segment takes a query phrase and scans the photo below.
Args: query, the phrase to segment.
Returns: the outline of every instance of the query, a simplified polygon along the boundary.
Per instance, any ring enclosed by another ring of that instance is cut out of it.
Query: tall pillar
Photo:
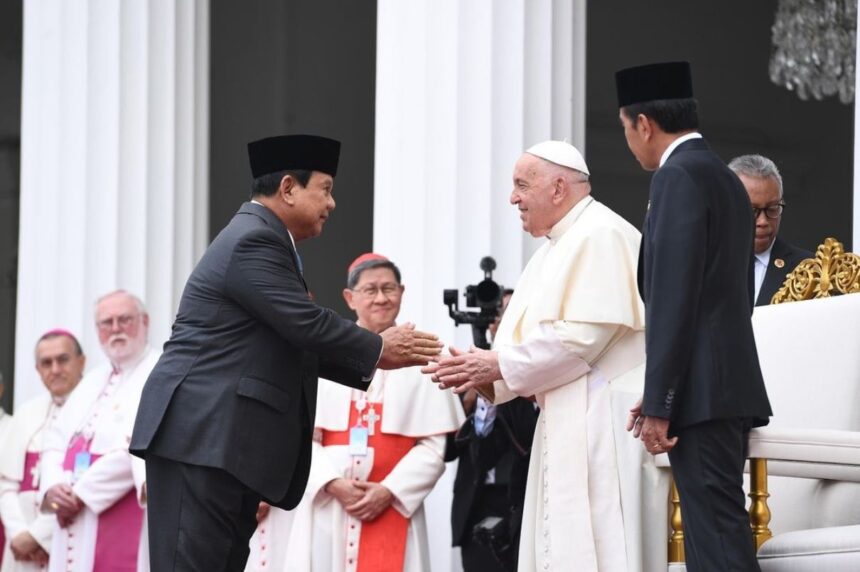
[[[208,99],[209,5],[207,0],[152,0],[148,2],[117,2],[113,0],[24,0],[20,230],[16,346],[16,405],[37,393],[40,384],[33,369],[33,344],[40,334],[51,327],[66,327],[80,336],[92,366],[104,360],[95,331],[92,306],[99,295],[121,287],[142,297],[150,312],[150,342],[158,348],[166,340],[184,282],[207,242],[208,158]]]
[[[858,103],[860,96],[860,75],[856,70],[856,63],[860,61],[860,42],[855,42],[855,94],[854,98],[855,114],[854,118],[855,124],[854,161],[853,209],[852,226],[852,246],[851,250],[856,253],[860,251],[860,110]],[[858,0],[858,12],[860,12],[860,0]],[[858,18],[858,29],[860,29],[860,18]]]
[[[566,139],[581,147],[584,143],[585,91],[585,0],[476,0],[465,2],[454,0],[378,0],[377,83],[374,209],[374,249],[392,258],[402,268],[406,290],[400,319],[415,321],[420,327],[440,334],[445,341],[468,347],[472,337],[466,327],[456,331],[442,303],[442,290],[478,283],[483,277],[478,265],[482,256],[491,255],[497,260],[496,281],[512,288],[529,257],[542,242],[523,234],[517,210],[509,203],[514,163],[525,148],[546,139]],[[449,557],[450,535],[446,509],[450,509],[450,494],[434,501],[435,491],[427,504],[434,570],[460,569]]]
[[[454,330],[442,304],[442,288],[461,288],[482,278],[478,265],[481,256],[494,255],[498,264],[497,281],[512,287],[528,259],[541,242],[523,234],[517,210],[509,204],[513,164],[525,148],[548,138],[565,139],[579,146],[584,146],[585,88],[585,0],[491,1],[423,0],[419,2],[378,1],[377,90],[374,213],[374,248],[396,260],[403,270],[408,289],[402,314],[451,338]]]

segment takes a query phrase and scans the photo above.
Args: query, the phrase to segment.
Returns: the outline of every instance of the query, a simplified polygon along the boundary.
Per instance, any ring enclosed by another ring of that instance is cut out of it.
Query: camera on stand
[[[455,325],[468,324],[472,325],[473,343],[477,348],[490,349],[486,334],[487,329],[499,316],[502,300],[503,288],[492,279],[492,273],[496,267],[496,262],[491,256],[484,256],[480,262],[480,267],[484,274],[484,279],[476,285],[470,285],[466,286],[464,295],[467,308],[478,308],[478,311],[460,311],[458,304],[459,293],[457,289],[445,289],[443,293],[443,303],[449,307],[449,316],[454,320]]]

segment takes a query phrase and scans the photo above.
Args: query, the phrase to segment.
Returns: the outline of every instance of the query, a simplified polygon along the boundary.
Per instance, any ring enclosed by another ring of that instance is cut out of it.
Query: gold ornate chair
[[[842,244],[829,237],[817,250],[815,258],[802,261],[773,298],[772,305],[756,308],[753,319],[759,357],[774,414],[770,425],[750,432],[750,518],[762,571],[860,571],[860,295],[860,255],[845,253]],[[671,522],[670,561],[683,560],[681,516],[674,496]],[[681,569],[681,565],[670,565],[670,570]],[[784,303],[805,300],[803,304]]]
[[[750,518],[763,571],[792,570],[860,570],[860,381],[860,296],[831,296],[860,293],[860,256],[845,252],[842,244],[830,237],[817,249],[815,258],[803,260],[787,278],[767,309],[757,309],[753,319],[762,367],[775,416],[770,426],[754,430],[750,436]],[[816,300],[799,305],[778,305],[803,300]],[[769,487],[775,495],[769,503]]]

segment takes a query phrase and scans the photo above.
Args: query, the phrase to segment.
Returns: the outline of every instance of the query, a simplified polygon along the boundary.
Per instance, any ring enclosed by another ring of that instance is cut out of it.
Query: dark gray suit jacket
[[[186,463],[223,469],[276,505],[288,509],[294,507],[302,496],[309,472],[318,375],[364,390],[367,384],[362,379],[371,377],[381,352],[381,337],[312,302],[298,267],[298,260],[285,226],[266,206],[246,202],[211,244],[187,281],[169,342],[143,390],[130,448],[132,453],[142,457],[151,454]]]
[[[752,425],[766,424],[771,412],[760,369],[751,322],[753,286],[752,251],[754,228],[750,200],[740,180],[710,149],[703,139],[694,139],[680,144],[652,178],[640,253],[639,288],[646,307],[646,365],[643,414],[670,419],[670,428],[678,429],[703,421],[733,418],[750,419]]]
[[[807,258],[814,258],[814,253],[797,247],[782,240],[777,236],[774,241],[769,262],[755,306],[769,305],[772,298],[782,285],[789,273],[793,271],[800,262]],[[784,264],[781,268],[777,266],[777,260],[781,260]]]

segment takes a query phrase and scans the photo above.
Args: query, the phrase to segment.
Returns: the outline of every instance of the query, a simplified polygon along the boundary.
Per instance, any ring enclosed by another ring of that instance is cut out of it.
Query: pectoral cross
[[[32,467],[30,471],[31,478],[32,482],[32,486],[37,490],[39,486],[40,472],[40,461],[37,461]]]
[[[375,428],[376,422],[382,419],[376,414],[375,410],[372,406],[368,413],[363,415],[362,419],[367,423],[368,429],[368,435],[373,436],[375,433]]]

